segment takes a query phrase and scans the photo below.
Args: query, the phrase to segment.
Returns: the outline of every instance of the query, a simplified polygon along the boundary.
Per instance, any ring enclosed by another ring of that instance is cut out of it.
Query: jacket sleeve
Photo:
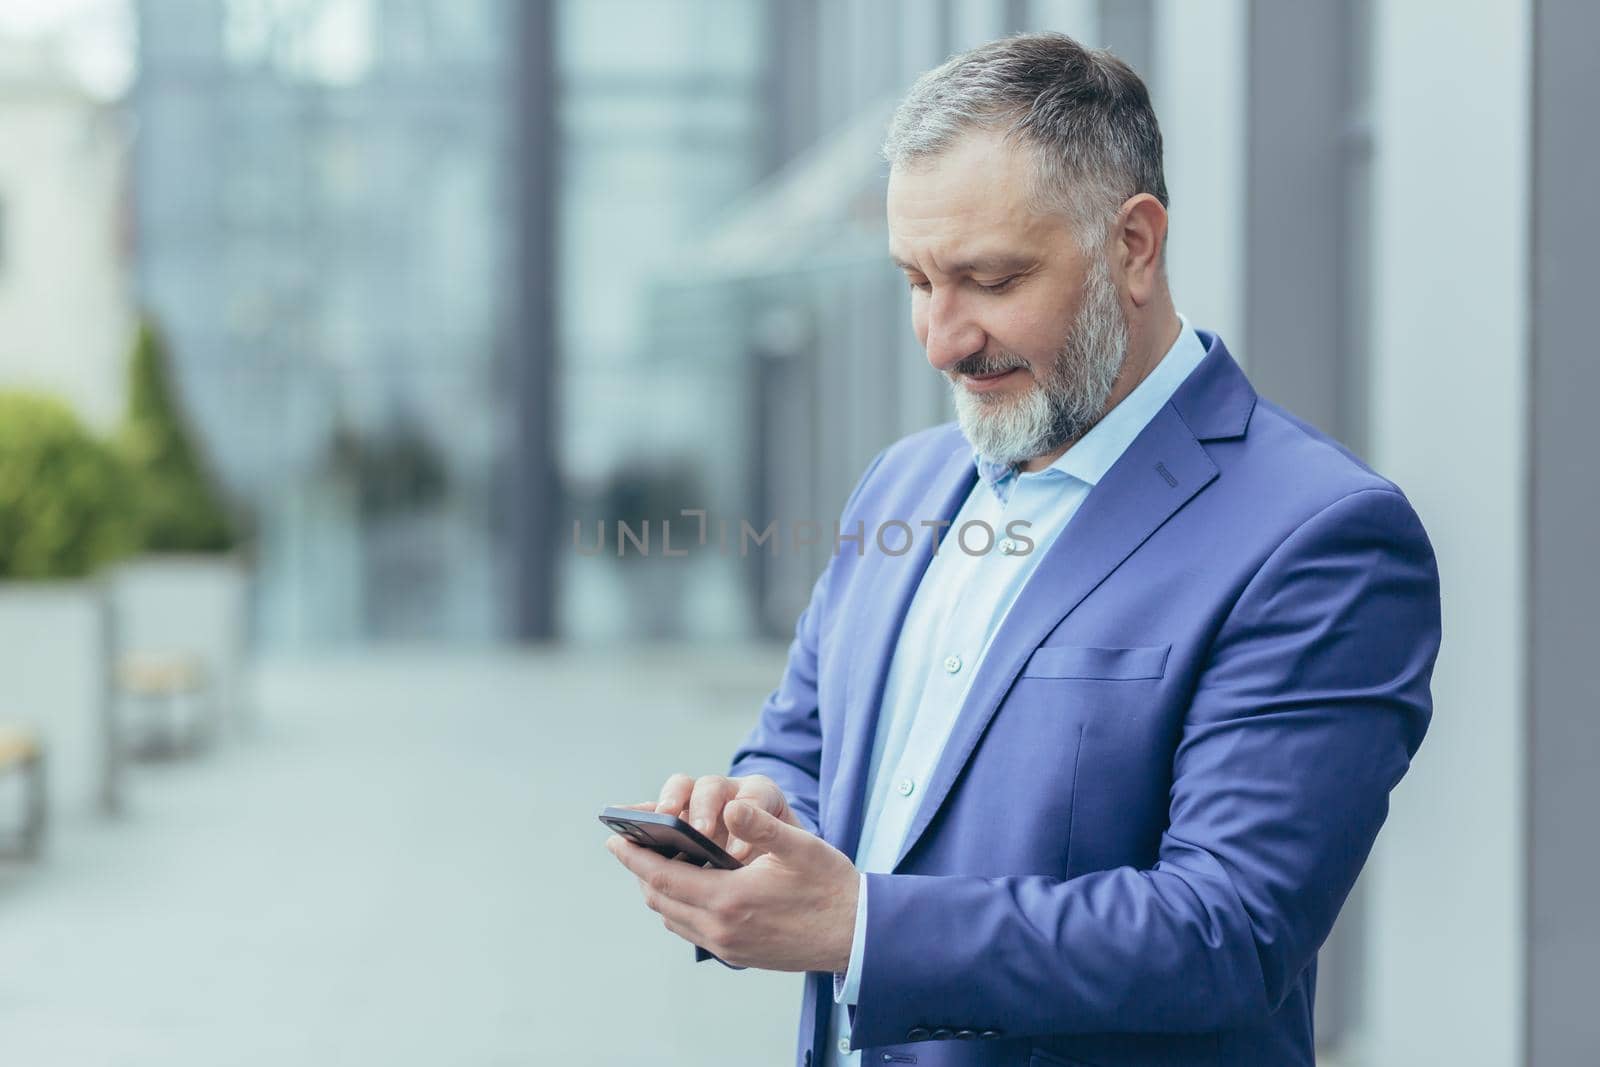
[[[767,696],[756,723],[733,757],[729,776],[765,774],[778,784],[800,822],[814,834],[820,833],[819,786],[822,744],[817,693],[817,671],[820,630],[837,558],[834,554],[813,587],[808,605],[799,615],[784,671],[777,688]],[[888,450],[875,456],[848,498],[842,514],[840,527],[844,529],[862,491]],[[719,958],[696,946],[696,961]]]
[[[1093,1032],[1202,1032],[1258,1023],[1281,1004],[1324,940],[1386,817],[1389,793],[1408,768],[1431,718],[1430,680],[1440,641],[1439,583],[1433,552],[1414,510],[1399,492],[1371,488],[1340,498],[1305,522],[1281,543],[1243,590],[1209,650],[1175,751],[1168,822],[1152,869],[1115,868],[1070,878],[868,875],[870,900],[862,984],[852,1030],[860,1046],[906,1041],[910,1028],[943,1026],[997,1030],[1008,1036]]]

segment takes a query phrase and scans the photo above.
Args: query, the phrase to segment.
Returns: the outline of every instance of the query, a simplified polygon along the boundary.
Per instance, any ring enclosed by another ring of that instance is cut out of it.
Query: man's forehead
[[[1029,186],[1026,173],[995,163],[983,167],[964,161],[943,165],[925,163],[921,169],[906,171],[896,166],[889,174],[886,202],[889,223],[915,232],[932,223],[958,221],[973,225],[1001,225],[1031,214],[1028,199]]]
[[[991,155],[986,161],[967,151],[920,161],[910,169],[891,169],[887,205],[890,259],[902,269],[936,269],[953,274],[1015,270],[1036,261],[1044,247],[1054,243],[1062,220],[1032,210],[1022,172]]]

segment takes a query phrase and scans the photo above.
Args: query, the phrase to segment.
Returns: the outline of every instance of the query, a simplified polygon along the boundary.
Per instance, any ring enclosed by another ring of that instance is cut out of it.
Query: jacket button
[[[993,1029],[982,1030],[978,1035],[980,1039],[994,1039],[1001,1036],[1001,1032]]]
[[[940,1027],[933,1030],[930,1036],[935,1040],[945,1040],[954,1036],[954,1030],[944,1027]]]
[[[978,1035],[976,1031],[968,1029],[962,1029],[955,1032],[954,1037],[959,1040],[968,1040],[976,1038]]]
[[[925,1040],[930,1036],[930,1031],[924,1027],[918,1026],[910,1029],[907,1033],[906,1040],[914,1042]]]

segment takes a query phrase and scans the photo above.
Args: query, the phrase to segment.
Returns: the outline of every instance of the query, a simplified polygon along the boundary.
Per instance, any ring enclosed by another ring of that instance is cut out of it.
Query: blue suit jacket
[[[1422,740],[1431,712],[1429,683],[1440,640],[1438,574],[1429,541],[1405,495],[1330,439],[1257,395],[1220,340],[1202,331],[1208,355],[1087,498],[1026,585],[986,654],[892,873],[871,875],[861,989],[851,1032],[865,1064],[1020,1065],[1312,1064],[1315,958],[1387,815],[1387,799]],[[952,519],[977,478],[969,445],[953,423],[903,438],[875,459],[849,499],[841,523],[846,534],[865,522],[864,552],[849,543],[831,558],[798,622],[785,671],[731,769],[775,778],[805,822],[849,856],[860,838],[866,772],[889,661],[910,599],[930,558],[931,537],[898,558],[878,552],[873,534],[880,522]],[[808,976],[797,1063],[808,1065],[824,1036],[833,976]]]

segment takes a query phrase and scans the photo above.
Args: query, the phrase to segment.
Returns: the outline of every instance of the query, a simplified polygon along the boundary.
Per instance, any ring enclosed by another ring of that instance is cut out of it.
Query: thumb
[[[724,821],[732,833],[749,844],[760,847],[769,852],[781,853],[787,851],[796,843],[795,836],[808,837],[806,832],[781,820],[755,803],[747,800],[738,800],[729,804],[724,813]]]

